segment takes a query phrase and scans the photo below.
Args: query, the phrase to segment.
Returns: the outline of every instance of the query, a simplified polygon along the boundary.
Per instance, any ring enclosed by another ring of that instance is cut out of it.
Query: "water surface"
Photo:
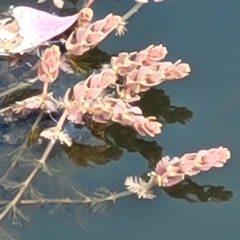
[[[240,201],[239,189],[240,175],[239,121],[240,117],[239,104],[240,80],[240,54],[239,1],[187,0],[178,1],[170,0],[162,4],[150,3],[139,11],[129,22],[127,35],[119,39],[112,35],[98,47],[110,55],[125,51],[129,52],[140,50],[151,44],[163,44],[169,49],[168,60],[175,61],[180,58],[191,65],[192,71],[189,77],[182,80],[165,83],[158,87],[160,99],[162,89],[170,98],[172,106],[185,107],[193,112],[193,117],[185,124],[176,123],[164,125],[162,134],[152,139],[143,139],[148,142],[157,141],[148,145],[136,141],[137,136],[129,132],[128,138],[132,139],[129,144],[137,144],[130,146],[124,146],[124,140],[117,142],[115,149],[111,149],[112,159],[103,159],[95,164],[85,159],[92,159],[99,149],[91,148],[82,158],[79,166],[74,164],[60,146],[55,151],[51,165],[61,170],[61,177],[57,178],[59,183],[42,173],[38,174],[34,184],[48,193],[58,192],[60,196],[68,196],[68,180],[79,185],[90,194],[101,186],[113,191],[124,191],[124,181],[127,176],[142,176],[151,169],[155,157],[162,155],[180,156],[186,152],[192,152],[222,145],[228,147],[232,153],[232,158],[223,169],[215,169],[191,178],[193,187],[191,196],[195,201],[190,203],[184,194],[177,194],[178,189],[174,189],[170,192],[159,189],[154,190],[157,196],[156,200],[138,200],[136,196],[121,199],[109,207],[104,214],[91,212],[89,208],[81,208],[76,212],[77,206],[61,207],[52,214],[53,206],[44,206],[39,208],[35,206],[20,208],[30,216],[30,222],[24,223],[22,227],[8,225],[8,230],[24,240],[61,239],[104,239],[108,240],[137,239],[141,240],[150,239],[178,240],[205,239],[238,239],[240,234],[239,226],[240,216],[238,209]],[[102,0],[94,5],[95,19],[100,19],[110,12],[121,14],[125,13],[133,1],[121,1]],[[201,193],[206,185],[210,185],[214,189],[221,186],[233,196],[226,201],[213,202]],[[20,1],[7,1],[1,0],[1,8],[5,9],[12,4],[20,4]],[[41,155],[45,145],[41,145],[35,150],[34,155]],[[137,148],[140,144],[144,145],[145,154],[141,154]],[[36,5],[31,1],[21,1],[21,4]],[[119,130],[115,128],[110,135],[111,136]],[[69,81],[68,76],[64,75],[63,80]],[[199,192],[200,200],[194,194]],[[23,175],[28,174],[23,171]],[[90,166],[86,167],[87,162]]]

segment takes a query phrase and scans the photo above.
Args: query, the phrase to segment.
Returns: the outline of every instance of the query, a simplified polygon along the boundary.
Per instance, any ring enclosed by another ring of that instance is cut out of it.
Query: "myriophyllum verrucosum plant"
[[[116,57],[112,57],[109,66],[98,73],[93,73],[84,81],[77,83],[73,88],[73,93],[71,97],[70,90],[67,90],[62,104],[53,98],[52,94],[47,94],[48,84],[56,80],[61,62],[59,48],[55,45],[45,50],[41,58],[41,62],[38,71],[39,80],[43,81],[43,92],[41,96],[31,98],[19,103],[21,107],[30,108],[40,108],[50,111],[57,111],[57,106],[64,106],[67,111],[67,119],[74,124],[85,124],[92,120],[96,122],[105,123],[110,121],[120,123],[120,124],[134,127],[140,135],[144,136],[148,135],[152,137],[160,133],[162,124],[158,122],[155,116],[144,117],[140,108],[130,104],[140,99],[139,93],[147,90],[162,83],[167,80],[179,79],[188,75],[190,71],[189,65],[180,61],[174,63],[163,61],[167,53],[167,49],[161,45],[156,46],[152,45],[139,52],[127,53],[121,53]],[[41,136],[51,136],[44,131]],[[63,141],[60,142],[66,142],[70,144],[69,140]]]
[[[57,78],[59,73],[59,68],[61,64],[61,59],[60,61],[61,55],[61,53],[59,47],[55,45],[54,45],[50,48],[46,48],[41,57],[41,61],[39,66],[38,69],[38,76],[39,80],[43,82],[43,89],[42,98],[45,100],[47,100],[48,88],[49,83],[53,83]]]
[[[140,178],[127,177],[125,181],[125,185],[128,190],[132,193],[137,194],[138,198],[143,198],[152,199],[156,196],[152,194],[152,188],[156,186],[163,187],[170,187],[179,183],[184,180],[185,176],[193,176],[203,171],[207,171],[215,167],[219,168],[223,166],[230,158],[230,151],[226,148],[220,147],[218,148],[214,148],[207,150],[202,150],[196,153],[190,153],[184,154],[181,158],[175,157],[171,159],[167,156],[161,159],[157,164],[155,170],[149,173],[149,181],[147,182]]]
[[[52,93],[48,93],[48,88],[49,84],[54,82],[57,78],[59,73],[59,67],[61,63],[61,53],[59,47],[55,45],[51,46],[53,47],[47,48],[45,49],[41,57],[40,66],[39,64],[38,71],[38,79],[43,82],[43,90],[41,95],[31,97],[20,102],[16,102],[17,106],[14,108],[15,112],[18,112],[24,109],[27,110],[32,109],[36,109],[40,108],[48,112],[57,112],[58,105],[58,101],[53,98],[53,94]]]
[[[84,8],[86,9],[81,10],[79,14],[78,21],[78,26],[76,30],[69,36],[66,42],[66,48],[69,54],[77,55],[81,55],[85,52],[97,45],[100,42],[114,30],[120,25],[122,21],[120,16],[115,15],[111,14],[107,15],[104,19],[94,22],[90,24],[93,14],[92,10],[88,8]]]
[[[111,57],[111,66],[116,72],[123,83],[118,86],[118,94],[127,101],[131,101],[132,96],[136,93],[144,92],[157,85],[167,80],[170,80],[183,78],[189,74],[190,70],[189,65],[185,63],[181,63],[181,60],[179,60],[175,63],[164,61],[162,61],[165,57],[167,53],[167,49],[161,45],[156,46],[152,45],[143,50],[139,52],[127,53],[121,53],[116,57]],[[136,101],[136,98],[132,99]]]
[[[138,93],[145,91],[167,80],[183,78],[189,74],[190,68],[188,64],[179,61],[175,64],[161,61],[165,56],[167,52],[166,48],[161,45],[157,46],[152,45],[138,53],[135,52],[130,54],[122,53],[117,57],[112,57],[109,69],[104,69],[99,73],[90,75],[85,81],[79,83],[73,87],[73,97],[69,97],[70,91],[67,91],[64,100],[64,104],[68,111],[68,119],[75,124],[84,124],[90,120],[102,123],[110,121],[117,122],[123,125],[133,126],[138,132],[142,136],[148,135],[152,137],[161,132],[161,123],[158,122],[155,117],[151,116],[147,118],[143,117],[141,109],[136,106],[132,106],[130,103],[140,99]]]
[[[55,126],[43,130],[40,136],[50,140],[42,156],[36,163],[32,172],[20,186],[18,191],[12,201],[7,203],[0,215],[0,221],[21,202],[22,197],[29,187],[32,180],[40,169],[48,173],[46,164],[49,154],[57,141],[70,147],[73,141],[64,126],[67,121],[78,125],[89,126],[91,122],[106,123],[114,122],[126,126],[133,127],[139,135],[153,137],[162,132],[162,125],[155,116],[143,116],[142,110],[137,105],[142,93],[166,81],[184,78],[190,74],[190,65],[179,60],[174,63],[164,60],[167,54],[167,49],[162,45],[151,45],[141,51],[129,53],[123,52],[112,58],[109,63],[99,70],[95,71],[83,81],[79,82],[70,88],[66,90],[64,97],[55,99],[53,95],[48,88],[50,84],[57,80],[61,63],[71,55],[79,56],[96,46],[116,29],[118,35],[122,35],[126,29],[126,21],[149,0],[135,0],[135,4],[132,9],[123,16],[108,14],[104,19],[93,21],[93,11],[89,7],[95,0],[89,0],[85,2],[85,7],[79,13],[68,17],[60,17],[27,7],[16,7],[11,10],[13,21],[0,19],[0,29],[5,41],[0,41],[0,54],[5,55],[28,52],[41,45],[51,45],[43,51],[40,57],[40,63],[38,67],[38,78],[43,84],[42,95],[31,97],[19,102],[12,106],[12,110],[17,113],[23,111],[29,112],[35,109],[41,109],[40,120],[43,113],[59,112],[61,115]],[[207,150],[202,150],[196,153],[188,153],[179,158],[164,157],[157,164],[155,169],[147,175],[150,181],[146,182],[140,178],[128,177],[125,182],[127,193],[112,195],[106,200],[115,200],[120,197],[136,193],[139,198],[146,198],[151,199],[155,197],[152,193],[152,188],[156,186],[163,187],[170,187],[180,182],[187,176],[193,176],[203,171],[209,170],[213,167],[222,167],[230,157],[228,148],[220,147]],[[67,30],[75,22],[74,30],[66,38],[64,43],[67,51],[65,58],[57,45],[52,45],[51,39]],[[89,197],[84,203],[95,203]],[[164,0],[152,0],[157,3]],[[62,6],[62,0],[58,6]]]
[[[61,53],[59,47],[55,45],[54,45],[50,48],[46,48],[41,57],[41,60],[40,65],[38,69],[38,74],[39,80],[45,83],[50,83],[54,82],[57,78],[59,73],[59,67],[61,63],[60,59],[61,55]]]

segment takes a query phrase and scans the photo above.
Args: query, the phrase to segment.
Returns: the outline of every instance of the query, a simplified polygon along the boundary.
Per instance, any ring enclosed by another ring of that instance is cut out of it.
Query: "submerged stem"
[[[33,170],[24,182],[22,183],[20,188],[18,192],[12,201],[8,203],[4,209],[0,214],[0,221],[3,220],[6,215],[18,204],[21,199],[21,198],[33,179],[41,168],[45,166],[47,159],[49,154],[53,148],[57,140],[56,139],[52,139],[49,143],[42,156]],[[57,125],[57,128],[62,129],[62,127],[66,119],[68,113],[67,110],[65,110],[62,115]]]
[[[17,90],[23,89],[29,86],[30,86],[38,80],[38,77],[36,77],[31,79],[30,79],[24,82],[21,82],[19,83],[15,86],[1,93],[0,94],[0,98],[1,98],[14,92]],[[2,110],[1,111],[2,113]]]
[[[4,181],[8,176],[10,173],[14,168],[19,160],[20,157],[23,153],[26,148],[26,147],[29,139],[29,137],[30,139],[29,134],[25,139],[21,147],[21,149],[15,157],[14,155],[14,159],[8,169],[0,179],[0,183]],[[30,131],[30,134],[34,131],[41,120],[43,115],[43,112],[41,112],[35,121]]]
[[[0,221],[4,219],[4,218],[17,204],[20,200],[25,191],[28,187],[30,183],[35,176],[38,171],[42,166],[42,162],[45,162],[47,158],[48,155],[52,149],[55,144],[56,140],[52,140],[48,145],[41,159],[35,167],[31,173],[28,177],[22,184],[17,194],[11,202],[9,202],[0,215]]]

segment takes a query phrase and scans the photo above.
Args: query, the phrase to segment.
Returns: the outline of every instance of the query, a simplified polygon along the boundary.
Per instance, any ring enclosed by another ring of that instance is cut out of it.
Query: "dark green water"
[[[239,211],[240,195],[239,183],[240,179],[240,112],[239,107],[240,85],[240,30],[239,26],[240,18],[240,2],[236,0],[229,1],[219,0],[191,0],[171,0],[161,4],[150,3],[140,10],[129,22],[127,35],[121,39],[111,36],[98,47],[109,54],[114,54],[124,51],[136,51],[144,48],[151,44],[163,44],[169,49],[168,60],[175,61],[180,58],[191,65],[192,71],[189,77],[182,80],[165,83],[160,86],[170,98],[172,105],[185,107],[191,110],[194,114],[192,119],[184,125],[178,123],[165,125],[162,134],[153,139],[162,147],[162,155],[180,156],[186,152],[192,152],[222,145],[228,147],[232,153],[232,158],[223,169],[215,169],[190,179],[196,184],[192,191],[198,192],[204,202],[188,202],[185,195],[177,194],[179,199],[172,197],[161,189],[156,189],[157,198],[153,200],[139,200],[134,196],[121,199],[107,209],[104,214],[98,213],[93,214],[90,210],[83,208],[75,214],[76,207],[67,207],[50,214],[52,206],[22,208],[31,218],[30,223],[23,223],[23,227],[8,226],[9,232],[13,232],[25,240],[36,240],[51,239],[66,240],[91,239],[118,240],[127,239],[131,240],[160,239],[166,240],[219,239],[239,239],[240,231],[239,227],[240,217]],[[86,190],[92,192],[101,186],[113,191],[124,191],[124,180],[128,175],[139,176],[149,171],[149,162],[136,150],[128,151],[120,146],[122,157],[117,161],[111,161],[103,165],[92,164],[93,167],[77,167],[69,161],[66,155],[60,157],[64,159],[57,163],[62,171],[61,181],[67,189],[67,181],[65,175],[71,176],[71,181],[78,183]],[[131,5],[131,1],[99,0],[94,6],[95,18],[100,19],[108,13],[123,14]],[[204,185],[209,185],[213,187],[222,186],[234,195],[228,201],[216,202],[208,201],[202,192]],[[36,185],[41,185],[46,192],[59,191],[54,188],[54,180],[43,174],[39,174],[36,179]],[[19,1],[2,1],[2,9]],[[146,156],[151,155],[153,145],[149,145]],[[67,195],[61,189],[63,197]]]

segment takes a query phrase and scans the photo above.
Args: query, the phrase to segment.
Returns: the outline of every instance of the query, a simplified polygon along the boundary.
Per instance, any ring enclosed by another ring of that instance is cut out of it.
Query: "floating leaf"
[[[5,49],[4,47],[0,47],[0,55],[8,55],[16,53],[22,53],[27,52],[32,50],[38,46],[46,42],[56,36],[62,33],[70,27],[77,20],[78,14],[72,16],[62,17],[57,16],[47,12],[24,6],[19,6],[12,9],[11,12],[13,17],[16,21],[18,25],[19,29],[18,34],[12,37],[12,42],[17,36],[21,37],[20,42],[17,46],[10,49]]]

